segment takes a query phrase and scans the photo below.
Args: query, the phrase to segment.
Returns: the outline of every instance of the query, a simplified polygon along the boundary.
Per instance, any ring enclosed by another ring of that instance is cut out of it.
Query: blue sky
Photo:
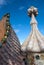
[[[27,14],[27,10],[30,6],[34,6],[38,8],[38,12],[39,12],[38,16],[36,18],[37,20],[39,25],[38,26],[39,29],[42,34],[44,35],[44,0],[0,0],[0,19],[1,19],[3,15],[9,12],[10,14],[10,21],[11,25],[16,33],[19,39],[21,44],[22,44],[29,34],[31,29],[30,22],[31,18],[30,17],[29,18]]]

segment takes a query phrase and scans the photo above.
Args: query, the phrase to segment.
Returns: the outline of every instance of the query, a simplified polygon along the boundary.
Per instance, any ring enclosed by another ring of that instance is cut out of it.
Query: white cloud
[[[18,29],[14,29],[14,31],[17,33],[21,31]]]
[[[18,26],[23,26],[20,24],[18,24]]]
[[[18,28],[22,26],[21,24],[15,25],[13,24],[12,26],[14,30],[16,33],[20,32],[20,30]]]
[[[20,24],[16,24],[18,25],[13,24],[12,27],[14,28],[18,27],[16,28],[23,26]]]
[[[7,3],[7,1],[5,0],[0,0],[0,5],[6,5]]]
[[[4,1],[5,0],[0,0],[0,5],[2,5]]]
[[[24,8],[24,6],[22,6],[18,8],[20,9],[18,10],[23,10]]]

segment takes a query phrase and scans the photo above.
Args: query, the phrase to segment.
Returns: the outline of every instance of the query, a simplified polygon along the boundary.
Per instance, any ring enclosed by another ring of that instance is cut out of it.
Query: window
[[[24,58],[23,60],[25,65],[28,65],[27,61],[28,60]]]
[[[37,55],[34,57],[38,60],[41,58],[39,57],[41,56]]]

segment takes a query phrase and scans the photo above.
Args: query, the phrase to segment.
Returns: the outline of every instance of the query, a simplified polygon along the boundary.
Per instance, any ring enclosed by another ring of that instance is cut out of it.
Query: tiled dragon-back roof
[[[8,24],[10,15],[8,14],[4,15],[4,16],[0,23],[1,23],[0,26],[0,30],[3,30],[0,32],[0,36],[3,36],[0,38],[0,65],[22,65],[22,57],[20,53],[20,49],[21,49],[19,40],[18,39],[16,34],[13,30],[9,23]],[[2,47],[1,45],[2,42]],[[8,17],[8,15],[9,15],[9,16]],[[6,23],[7,23],[7,24],[6,25]],[[4,25],[3,26],[3,24],[4,24]],[[5,26],[5,27],[4,28],[4,26]],[[1,32],[2,32],[2,33],[1,34]],[[5,35],[5,33],[6,33],[6,34]],[[2,34],[3,34],[4,35],[2,35]],[[1,40],[2,40],[2,41],[1,42]]]
[[[25,51],[33,52],[43,52],[44,50],[44,37],[39,31],[37,26],[37,22],[35,18],[35,17],[38,13],[38,9],[32,6],[32,7],[28,9],[28,14],[31,18],[31,23],[30,21],[31,27],[31,32],[27,39],[26,39],[22,45],[21,49],[23,49],[21,50],[27,52]]]
[[[0,21],[0,43],[2,39],[3,38],[6,31],[6,25],[5,27],[6,24],[7,16],[9,16],[8,13],[6,17],[5,14],[2,19]]]

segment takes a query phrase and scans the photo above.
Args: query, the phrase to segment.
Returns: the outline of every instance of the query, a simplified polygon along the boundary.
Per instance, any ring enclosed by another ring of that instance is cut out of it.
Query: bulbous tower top
[[[32,14],[35,16],[38,14],[38,9],[33,6],[31,6],[28,10],[28,14],[31,18]]]
[[[28,9],[28,14],[31,18],[30,25],[31,23],[31,30],[30,34],[27,39],[26,39],[22,45],[21,50],[27,52],[27,51],[32,52],[43,52],[44,50],[44,37],[40,32],[37,26],[37,21],[35,17],[36,15],[37,17],[38,12],[37,8],[36,8],[32,6]]]

